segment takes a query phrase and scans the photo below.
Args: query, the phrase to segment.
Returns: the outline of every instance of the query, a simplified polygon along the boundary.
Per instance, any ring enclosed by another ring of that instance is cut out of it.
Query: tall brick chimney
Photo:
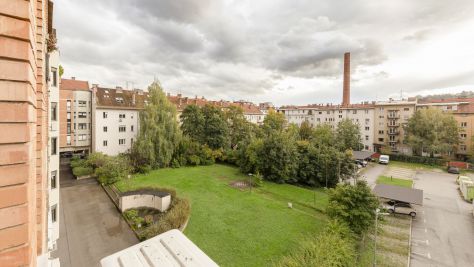
[[[343,91],[343,97],[342,106],[346,106],[350,105],[350,54],[351,53],[347,52],[344,55],[344,62]]]

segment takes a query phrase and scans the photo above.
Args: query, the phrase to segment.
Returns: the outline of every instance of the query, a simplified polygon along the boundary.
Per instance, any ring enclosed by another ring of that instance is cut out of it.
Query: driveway
[[[465,202],[460,195],[455,181],[456,175],[444,173],[428,172],[417,172],[415,179],[415,188],[424,190],[424,202],[413,222],[412,235],[411,266],[417,267],[420,266],[473,266],[474,262],[474,218],[472,214],[472,204]]]
[[[60,178],[60,237],[58,241],[58,249],[57,251],[62,267],[77,266],[100,266],[99,261],[104,257],[140,242],[138,240],[103,190],[94,179],[77,181],[73,178],[68,165],[61,165]]]
[[[372,188],[375,186],[377,178],[383,174],[387,169],[387,165],[384,165],[376,163],[370,163],[369,166],[363,169],[360,174],[362,179],[366,180],[369,186]]]

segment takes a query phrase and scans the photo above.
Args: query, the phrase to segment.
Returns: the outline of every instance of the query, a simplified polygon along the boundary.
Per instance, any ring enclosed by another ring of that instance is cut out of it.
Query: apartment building
[[[97,85],[93,85],[93,93],[92,108],[93,112],[92,119],[93,123],[92,132],[92,152],[101,152],[108,155],[117,155],[121,153],[129,152],[135,140],[136,140],[140,125],[139,113],[144,107],[148,97],[148,94],[139,89],[129,90],[125,90],[120,87],[116,87],[115,89],[98,87]]]
[[[59,177],[60,173],[59,162],[59,142],[60,138],[59,117],[59,83],[60,79],[59,70],[59,53],[57,50],[48,54],[48,70],[47,74],[49,110],[50,114],[49,119],[48,169],[47,173],[48,177],[48,216],[47,220],[48,238],[48,249],[53,252],[57,247],[56,245],[59,238]]]
[[[76,80],[74,76],[70,79],[61,79],[60,88],[60,107],[59,111],[60,125],[60,153],[81,153],[88,154],[91,149],[91,142],[92,134],[91,130],[92,124],[92,92],[87,81]]]
[[[224,100],[216,101],[208,100],[203,97],[197,97],[192,98],[188,97],[183,97],[180,93],[174,96],[167,94],[168,99],[176,106],[178,119],[179,120],[181,113],[188,105],[196,105],[201,107],[209,104],[217,107],[224,111],[231,106],[235,106],[241,108],[245,117],[247,121],[257,124],[262,124],[266,114],[265,112],[262,112],[258,106],[250,102],[241,100],[233,102]]]
[[[50,136],[51,119],[50,112],[54,98],[50,101],[50,93],[54,95],[54,88],[48,88],[48,76],[50,69],[48,65],[47,53],[51,51],[52,63],[54,63],[55,37],[53,31],[53,2],[45,0],[28,1],[20,0],[0,1],[0,113],[0,174],[0,266],[59,266],[58,259],[52,259],[48,247],[49,228],[48,223],[49,200],[48,175],[49,169],[54,168],[54,157],[49,157],[54,150],[54,136]]]
[[[367,102],[359,104],[337,105],[328,104],[324,105],[321,105],[316,104],[304,106],[288,106],[278,109],[278,111],[284,114],[289,124],[290,122],[300,126],[305,120],[313,127],[323,124],[329,125],[335,130],[337,129],[337,125],[344,119],[348,119],[359,125],[363,147],[358,148],[357,150],[374,151],[374,123],[375,105],[374,103],[370,104]]]
[[[474,151],[473,142],[472,138],[474,133],[474,98],[449,98],[447,99],[436,99],[419,101],[417,105],[417,110],[430,107],[439,109],[444,112],[451,113],[457,122],[461,130],[460,133],[460,143],[457,151],[456,152],[456,157],[462,160],[468,159],[466,158],[472,155]]]
[[[375,150],[380,152],[384,148],[389,148],[392,153],[412,154],[411,148],[406,143],[404,128],[408,122],[408,119],[413,115],[416,110],[417,101],[415,99],[395,100],[391,99],[388,101],[380,101],[375,104],[374,144]]]

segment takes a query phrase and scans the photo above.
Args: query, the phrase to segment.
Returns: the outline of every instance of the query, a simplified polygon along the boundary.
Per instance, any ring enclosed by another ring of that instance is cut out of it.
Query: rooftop
[[[62,78],[60,80],[60,90],[81,90],[88,91],[90,90],[88,81],[76,80],[75,77],[70,78],[72,79],[68,79]]]

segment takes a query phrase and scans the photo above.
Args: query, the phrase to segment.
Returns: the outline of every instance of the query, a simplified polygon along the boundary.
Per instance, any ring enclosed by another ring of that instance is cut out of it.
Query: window
[[[51,120],[53,121],[57,121],[57,102],[52,102],[51,105]]]
[[[67,134],[70,134],[71,132],[71,123],[68,122],[67,125]]]
[[[67,111],[70,111],[71,109],[71,100],[67,100],[66,107],[67,107]]]
[[[125,132],[126,130],[126,126],[122,126],[124,125],[120,126],[119,127],[119,132]]]
[[[119,139],[119,145],[124,145],[125,143],[125,139]]]
[[[460,134],[460,136],[462,139],[466,139],[467,135],[468,134],[462,134],[464,133]]]
[[[78,118],[87,118],[87,112],[78,112]]]
[[[461,122],[461,127],[467,127],[467,122]]]
[[[85,123],[79,123],[78,125],[78,129],[82,130],[87,129],[87,124]]]
[[[365,137],[366,142],[367,141],[369,140],[369,136],[367,134]]]
[[[52,86],[57,87],[57,69],[55,68],[51,68],[52,76]]]
[[[103,128],[103,132],[107,132],[107,126],[104,126]]]
[[[370,129],[370,127],[366,126],[365,129],[367,131],[371,130]]]
[[[87,140],[87,135],[85,134],[81,134],[79,135],[78,136],[78,141],[83,141]]]
[[[51,155],[56,155],[57,153],[57,137],[52,137],[51,140]]]
[[[57,188],[57,171],[55,170],[56,171],[52,171],[51,174],[50,182],[51,186],[51,189],[53,189]]]
[[[342,118],[342,115],[339,115],[339,118]]]
[[[384,140],[384,138],[378,138],[379,143],[380,142],[383,142]]]
[[[69,135],[68,134],[66,139],[67,145],[71,145],[71,136]]]
[[[340,110],[339,109],[339,113],[342,113],[344,111]]]
[[[462,151],[466,151],[466,145],[460,145],[460,150]]]
[[[116,97],[116,102],[119,103],[124,103],[124,99],[121,97]]]
[[[103,146],[107,146],[107,140],[103,140]]]
[[[134,130],[134,125],[131,125],[131,132],[135,131]],[[259,119],[260,119],[260,118],[259,117]]]
[[[103,112],[103,118],[107,118],[107,112]]]
[[[409,111],[411,109],[409,108],[404,108],[404,111]]]
[[[125,118],[125,114],[119,114],[119,118]]]
[[[132,137],[131,139],[131,146],[133,146],[133,143],[134,139]]]
[[[353,114],[357,114],[357,110],[353,110]]]
[[[57,205],[53,205],[51,209],[51,219],[53,223],[57,221]]]
[[[369,110],[365,110],[365,114],[368,114],[369,112]]]
[[[79,100],[78,102],[78,106],[81,107],[86,107],[87,103],[87,101]]]
[[[70,122],[71,120],[71,114],[69,111],[67,114],[67,122]]]

